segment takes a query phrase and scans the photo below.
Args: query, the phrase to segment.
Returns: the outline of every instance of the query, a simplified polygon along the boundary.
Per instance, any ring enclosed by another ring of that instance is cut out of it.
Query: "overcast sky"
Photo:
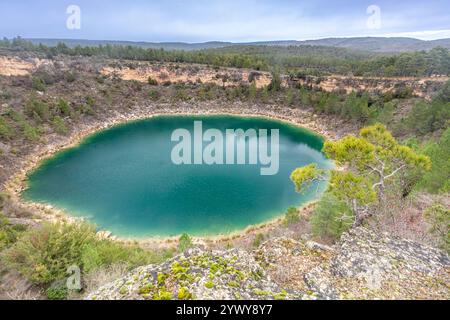
[[[18,35],[28,38],[62,38],[108,40],[152,41],[157,42],[168,41],[201,42],[214,40],[239,42],[269,40],[302,40],[328,37],[367,36],[407,36],[424,39],[450,38],[450,0],[375,0],[371,1],[355,0],[332,1],[314,0],[307,1],[303,0],[164,0],[159,1],[149,0],[71,0],[0,0],[0,36],[13,37]],[[66,12],[68,5],[77,5],[81,10],[81,29],[67,29],[67,20],[70,16]],[[370,5],[376,5],[380,10],[380,23],[376,24],[376,10],[367,10]]]

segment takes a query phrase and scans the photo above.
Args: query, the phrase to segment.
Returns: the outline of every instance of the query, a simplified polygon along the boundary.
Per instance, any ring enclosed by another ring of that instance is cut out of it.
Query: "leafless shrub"
[[[28,290],[24,291],[20,288],[11,288],[6,294],[9,299],[12,300],[41,300],[41,296],[35,292]]]
[[[289,283],[292,279],[298,272],[297,268],[292,264],[287,264],[285,265],[277,265],[277,267],[275,271],[272,275],[273,279],[276,283],[285,284]]]
[[[13,300],[41,300],[42,296],[39,288],[34,286],[25,278],[16,271],[8,271],[0,265],[0,272],[2,276],[0,286],[0,300],[4,299]]]
[[[84,277],[83,281],[84,287],[84,291],[87,293],[92,292],[98,289],[103,285],[110,282],[120,278],[124,276],[129,272],[129,267],[125,264],[115,264],[107,267],[100,268],[91,272]]]
[[[434,240],[427,231],[428,227],[423,217],[423,211],[427,206],[422,199],[415,197],[406,198],[390,197],[382,208],[376,208],[373,210],[379,210],[380,214],[370,222],[371,227],[372,227],[379,232],[384,233],[430,245],[435,246]]]

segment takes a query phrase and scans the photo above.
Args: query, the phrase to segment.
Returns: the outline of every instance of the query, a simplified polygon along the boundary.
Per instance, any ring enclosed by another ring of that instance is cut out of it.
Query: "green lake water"
[[[304,194],[297,194],[289,177],[294,168],[316,162],[320,168],[332,168],[332,163],[320,152],[323,142],[319,136],[307,130],[285,123],[262,118],[227,116],[161,116],[117,126],[90,136],[77,147],[60,152],[50,159],[45,161],[28,178],[28,188],[23,194],[24,200],[50,204],[74,216],[86,218],[103,230],[108,230],[121,237],[172,236],[187,232],[193,236],[222,234],[242,229],[250,225],[264,222],[282,214],[290,206],[297,206],[317,198],[326,187],[325,183],[316,184]],[[171,160],[171,152],[176,143],[171,141],[172,132],[180,127],[193,131],[193,122],[203,120],[203,129],[216,128],[223,132],[227,129],[280,129],[279,173],[272,176],[261,176],[260,165],[174,165]]]

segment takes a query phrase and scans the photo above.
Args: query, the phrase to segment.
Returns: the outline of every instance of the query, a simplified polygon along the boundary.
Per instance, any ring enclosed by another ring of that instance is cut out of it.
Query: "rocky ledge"
[[[101,288],[96,292],[88,295],[87,299],[98,300],[115,300],[119,299],[130,300],[136,300],[151,299],[155,300],[186,299],[201,299],[234,300],[238,299],[255,300],[264,298],[275,299],[298,299],[303,298],[301,293],[293,291],[287,292],[278,285],[267,278],[264,271],[251,254],[241,250],[237,250],[205,252],[199,249],[193,249],[160,265],[152,265],[138,268],[125,277],[115,281]]]
[[[87,299],[95,300],[174,299],[214,299],[223,300],[246,299],[250,300],[271,299],[450,299],[450,259],[446,253],[414,242],[376,234],[364,228],[358,228],[344,235],[339,243],[333,248],[286,238],[278,238],[269,240],[252,253],[236,249],[225,251],[207,251],[199,249],[193,249],[160,265],[151,265],[138,268],[125,277],[108,284],[94,292],[87,295]]]

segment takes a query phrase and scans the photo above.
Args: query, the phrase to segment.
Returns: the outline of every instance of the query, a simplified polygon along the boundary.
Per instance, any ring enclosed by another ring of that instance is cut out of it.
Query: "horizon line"
[[[71,38],[66,38],[38,37],[23,37],[17,34],[17,36],[9,38],[5,36],[3,39],[11,40],[19,37],[25,40],[57,40],[90,41],[113,42],[147,43],[156,44],[167,44],[174,43],[191,45],[212,43],[237,44],[265,43],[278,42],[301,42],[316,41],[332,39],[359,39],[363,38],[384,39],[408,39],[421,41],[426,42],[430,42],[442,40],[446,40],[450,39],[450,37],[439,38],[433,39],[423,39],[407,36],[391,36],[387,35],[385,36],[381,35],[377,36],[372,35],[370,36],[343,36],[327,37],[306,39],[302,40],[290,39],[266,40],[244,41],[209,40],[200,42],[174,41],[160,41],[138,40],[105,39]]]

